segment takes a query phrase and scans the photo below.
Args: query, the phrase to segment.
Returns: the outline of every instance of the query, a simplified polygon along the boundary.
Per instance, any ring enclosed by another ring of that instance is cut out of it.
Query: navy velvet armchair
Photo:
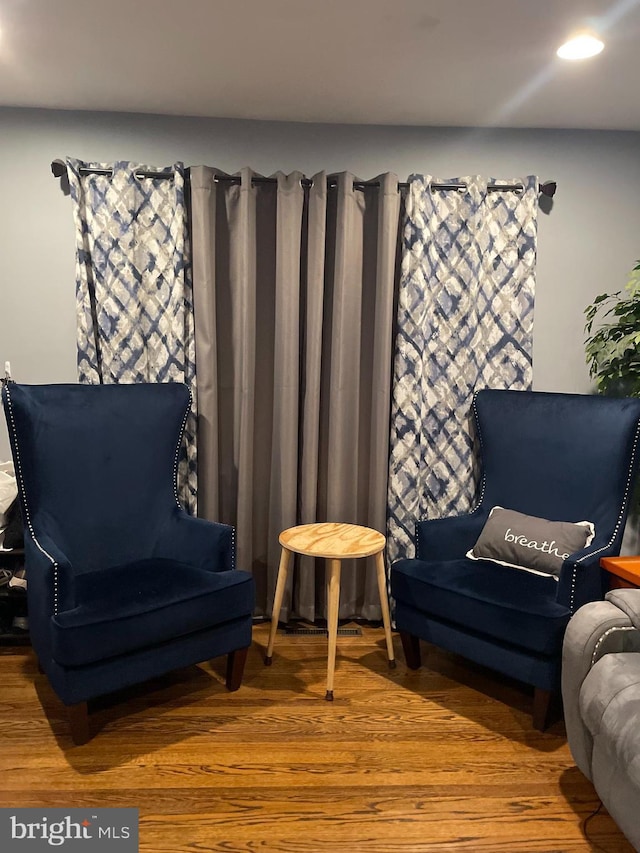
[[[183,384],[89,385],[21,385],[11,382],[3,387],[3,399],[23,509],[30,635],[40,665],[60,699],[68,707],[73,739],[80,744],[89,739],[88,700],[181,667],[228,654],[227,687],[232,691],[240,686],[247,650],[251,642],[254,583],[251,574],[235,570],[234,533],[230,527],[189,516],[179,504],[176,486],[178,456],[191,397]]]
[[[638,460],[640,400],[551,393],[481,390],[474,397],[473,410],[480,449],[482,474],[478,504],[467,516],[419,521],[416,526],[416,558],[398,560],[391,568],[391,591],[395,601],[395,617],[409,668],[420,667],[420,638],[535,687],[533,722],[537,729],[546,728],[553,699],[559,692],[563,635],[570,617],[584,603],[603,598],[606,588],[599,558],[619,553]],[[592,521],[596,535],[588,546],[562,560],[559,576],[542,575],[485,560],[468,558],[494,505],[555,522]]]

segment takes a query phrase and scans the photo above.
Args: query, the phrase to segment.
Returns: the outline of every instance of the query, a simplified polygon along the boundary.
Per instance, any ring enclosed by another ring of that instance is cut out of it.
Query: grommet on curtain
[[[516,184],[503,184],[489,183],[486,188],[488,193],[511,192],[521,195],[525,192],[525,187],[522,183]]]
[[[431,193],[435,194],[436,192],[447,191],[455,191],[462,193],[466,192],[468,188],[466,184],[462,183],[445,183],[429,182],[428,186]]]

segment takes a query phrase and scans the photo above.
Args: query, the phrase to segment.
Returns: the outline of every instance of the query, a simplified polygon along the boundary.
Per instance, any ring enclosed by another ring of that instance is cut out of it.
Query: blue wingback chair
[[[190,392],[183,384],[89,385],[20,385],[9,381],[2,394],[20,492],[24,523],[30,634],[37,657],[55,692],[69,709],[72,736],[77,744],[89,739],[87,700],[178,668],[228,653],[227,688],[239,688],[246,656],[251,641],[254,583],[251,574],[234,569],[234,529],[189,516],[178,503],[176,476],[179,449],[191,401]]]
[[[420,667],[419,638],[534,686],[534,726],[540,730],[547,726],[552,700],[559,692],[563,635],[570,617],[584,603],[602,598],[606,590],[599,558],[619,553],[638,460],[640,400],[551,393],[483,390],[474,396],[473,411],[480,447],[482,474],[479,502],[469,515],[417,522],[415,559],[402,559],[392,564],[390,579],[397,624],[409,668]],[[553,521],[591,521],[595,526],[595,537],[589,546],[565,559],[558,579],[468,557],[494,505]]]

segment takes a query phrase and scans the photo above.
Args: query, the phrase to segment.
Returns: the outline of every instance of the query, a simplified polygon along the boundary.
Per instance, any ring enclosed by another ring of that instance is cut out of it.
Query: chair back
[[[496,505],[556,521],[592,521],[595,526],[597,543],[621,540],[638,462],[638,445],[640,426],[640,399],[537,392],[482,390],[475,395],[474,410],[480,441],[483,475],[483,507],[487,510]]]
[[[36,538],[45,535],[67,556],[77,574],[150,556],[160,530],[177,507],[176,476],[178,454],[191,396],[186,386],[178,383],[119,385],[22,385],[10,382],[3,389],[3,401],[20,489],[24,521]]]

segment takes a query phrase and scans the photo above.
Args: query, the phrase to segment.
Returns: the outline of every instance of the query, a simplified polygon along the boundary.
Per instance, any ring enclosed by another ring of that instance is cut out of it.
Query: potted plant
[[[625,290],[610,294],[602,293],[585,310],[586,319],[585,330],[587,334],[585,347],[590,376],[594,378],[598,392],[612,396],[640,396],[640,260],[630,274]],[[592,333],[595,322],[599,322],[596,332]]]

